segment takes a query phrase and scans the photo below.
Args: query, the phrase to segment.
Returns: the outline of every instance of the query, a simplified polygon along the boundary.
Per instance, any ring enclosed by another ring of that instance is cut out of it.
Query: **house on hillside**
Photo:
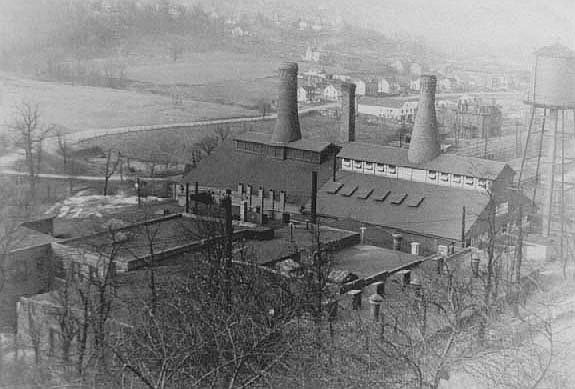
[[[317,90],[314,86],[310,85],[306,85],[298,87],[298,93],[297,95],[298,103],[305,104],[313,103],[318,102],[320,100],[317,95]]]
[[[321,52],[316,48],[311,46],[307,46],[306,52],[303,59],[308,62],[314,62],[316,63],[320,61],[321,57]]]
[[[360,79],[355,79],[351,81],[356,85],[356,95],[361,96],[365,96],[366,94],[366,82]]]
[[[408,101],[393,99],[387,99],[384,101],[377,105],[359,104],[359,112],[365,114],[375,115],[383,118],[400,122],[406,122],[410,123],[414,120],[417,110],[418,102],[414,100]]]
[[[324,87],[322,91],[322,97],[324,101],[338,101],[341,97],[341,93],[339,89],[332,83],[331,83]]]
[[[422,78],[418,77],[417,78],[410,80],[409,89],[413,92],[419,92],[421,87],[421,79]]]
[[[390,67],[396,71],[397,73],[401,74],[405,72],[406,68],[402,60],[398,59],[397,59],[390,63]]]

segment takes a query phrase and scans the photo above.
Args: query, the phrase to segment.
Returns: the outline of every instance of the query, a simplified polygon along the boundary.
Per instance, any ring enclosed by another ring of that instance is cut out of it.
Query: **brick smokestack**
[[[287,143],[301,139],[301,134],[298,116],[297,89],[297,77],[298,67],[297,63],[292,62],[282,63],[279,69],[279,75],[280,81],[278,93],[278,111],[276,124],[270,141],[277,143]]]
[[[356,102],[355,93],[356,85],[352,83],[343,83],[341,86],[342,97],[340,129],[338,139],[339,143],[354,142],[355,140],[355,132],[356,110]]]
[[[441,151],[435,109],[435,94],[437,78],[433,75],[421,75],[421,89],[417,112],[412,132],[408,153],[408,160],[413,163],[424,163],[433,159],[439,155]]]

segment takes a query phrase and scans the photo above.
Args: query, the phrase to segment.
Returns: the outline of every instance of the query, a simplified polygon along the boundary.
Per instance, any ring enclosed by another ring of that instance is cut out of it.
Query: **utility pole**
[[[195,183],[194,193],[196,197],[197,198],[199,191],[199,185],[197,181]],[[197,200],[194,200],[194,207],[193,211],[195,215],[196,214],[198,213],[198,204]]]
[[[461,247],[464,248],[466,247],[465,238],[465,231],[466,225],[465,227],[466,220],[465,222],[466,216],[466,209],[464,205],[462,208],[462,216],[461,235]]]
[[[317,173],[316,171],[312,171],[312,182],[311,203],[311,215],[310,220],[313,225],[317,224],[316,223],[317,215],[317,183],[318,185],[317,178]]]
[[[224,232],[225,236],[224,247],[224,257],[225,255],[224,264],[224,293],[225,299],[228,309],[230,309],[232,304],[231,297],[231,278],[233,254],[232,248],[233,242],[232,206],[231,190],[227,189],[223,200],[224,216]]]
[[[137,198],[138,208],[141,208],[141,181],[139,177],[137,177],[136,182]]]
[[[189,208],[190,210],[189,203],[189,183],[186,183],[185,186],[185,213],[189,213]]]

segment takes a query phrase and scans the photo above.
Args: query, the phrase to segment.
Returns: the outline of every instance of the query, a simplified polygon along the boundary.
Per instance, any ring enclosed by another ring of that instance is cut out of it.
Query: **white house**
[[[312,62],[319,62],[321,58],[321,54],[320,51],[315,48],[313,48],[310,46],[308,46],[304,58],[305,61]]]
[[[363,80],[357,79],[358,80],[353,80],[353,82],[356,86],[356,95],[363,96],[367,95],[366,94],[366,84]]]
[[[387,119],[399,121],[413,122],[417,111],[418,103],[417,101],[388,100],[381,105],[371,105],[359,104],[358,109],[359,113],[372,115]]]
[[[297,95],[298,103],[306,104],[308,103],[317,102],[316,90],[314,86],[309,85],[306,85],[298,87]]]
[[[415,91],[420,91],[421,84],[421,80],[419,77],[410,81],[410,90]]]
[[[323,89],[322,96],[324,100],[329,101],[337,101],[341,96],[340,90],[338,88],[331,84],[329,84]]]
[[[387,95],[396,93],[399,89],[399,85],[395,82],[389,79],[388,79],[381,77],[377,79],[377,94],[380,95]]]

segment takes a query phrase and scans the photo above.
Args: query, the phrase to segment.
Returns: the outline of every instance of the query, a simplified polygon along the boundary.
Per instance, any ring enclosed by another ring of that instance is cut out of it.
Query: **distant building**
[[[352,81],[356,86],[356,95],[361,96],[367,95],[366,94],[366,84],[363,80],[359,79],[356,79]]]
[[[314,62],[316,63],[320,61],[321,57],[321,53],[317,48],[310,46],[308,46],[304,57],[304,61],[310,62]]]
[[[366,114],[375,115],[382,118],[393,120],[400,122],[413,122],[417,111],[418,103],[416,100],[407,101],[394,99],[382,99],[383,101],[377,105],[361,104],[359,106],[359,113]]]
[[[411,91],[415,91],[419,92],[420,91],[421,83],[421,78],[419,77],[415,79],[412,79],[410,82],[410,86],[409,86]]]
[[[397,73],[401,74],[405,72],[405,66],[402,60],[398,59],[395,59],[390,65],[390,67],[394,69]]]
[[[317,95],[317,89],[313,86],[309,85],[306,85],[298,87],[298,103],[306,104],[318,102],[320,100]]]
[[[322,92],[322,96],[325,101],[338,101],[341,97],[341,95],[340,90],[333,84],[331,83],[326,86],[325,87]]]

